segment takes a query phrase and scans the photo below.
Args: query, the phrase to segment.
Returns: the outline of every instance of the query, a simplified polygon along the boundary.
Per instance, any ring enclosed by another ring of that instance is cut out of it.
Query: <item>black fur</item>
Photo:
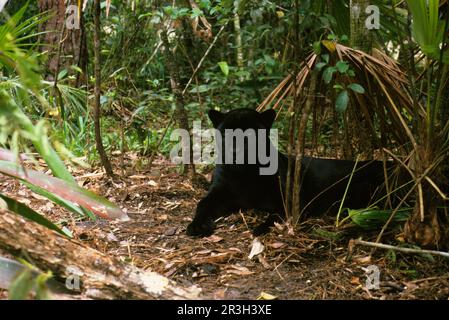
[[[288,163],[286,156],[275,150],[278,160],[278,169],[275,175],[265,176],[259,174],[260,163],[239,165],[235,164],[217,164],[213,175],[212,184],[206,197],[199,202],[194,219],[187,228],[187,234],[191,236],[208,236],[212,234],[215,228],[215,220],[240,210],[254,209],[270,213],[267,220],[253,230],[253,235],[260,235],[266,233],[275,222],[281,220],[285,215],[282,195],[285,194],[285,187]],[[348,179],[354,168],[355,162],[351,161],[321,159],[305,157],[302,161],[301,202],[301,207],[305,215],[316,215],[328,212],[335,213],[338,209],[348,183]],[[384,180],[383,163],[378,161],[359,162],[343,205],[354,209],[367,207],[372,199],[373,195]],[[225,114],[211,110],[209,116],[215,128],[222,132],[226,129],[270,129],[275,119],[275,112],[271,110],[261,113],[248,109],[238,109]],[[224,147],[221,151],[221,157],[227,152]]]

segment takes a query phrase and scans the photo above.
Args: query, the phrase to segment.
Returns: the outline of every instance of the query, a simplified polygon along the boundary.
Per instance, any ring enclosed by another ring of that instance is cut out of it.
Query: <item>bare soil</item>
[[[250,231],[264,218],[251,212],[242,212],[221,220],[214,235],[206,239],[190,238],[185,233],[185,227],[191,220],[198,202],[207,192],[207,174],[193,183],[177,172],[177,168],[162,158],[155,159],[151,169],[138,168],[139,157],[128,153],[115,167],[119,178],[109,179],[99,169],[89,171],[70,168],[80,185],[108,198],[126,211],[132,220],[123,224],[99,219],[95,221],[80,220],[46,199],[31,192],[14,180],[0,175],[0,191],[25,203],[55,222],[69,227],[75,237],[100,251],[117,257],[139,267],[161,273],[181,284],[188,286],[196,283],[202,290],[204,299],[254,299],[261,298],[296,299],[449,299],[449,261],[440,258],[381,251],[372,252],[370,248],[357,247],[348,258],[348,243],[350,239],[361,237],[365,240],[373,241],[378,232],[366,232],[353,227],[340,231],[341,237],[325,236],[322,231],[334,232],[332,218],[312,219],[290,229],[283,225],[278,226],[269,234],[259,239],[263,246],[263,252],[249,260],[254,238]],[[369,290],[366,286],[366,267],[376,265],[380,271],[380,287],[376,290]],[[390,230],[383,242],[401,246],[401,229]],[[0,299],[6,297],[5,291],[0,291]],[[122,160],[126,168],[118,167]]]

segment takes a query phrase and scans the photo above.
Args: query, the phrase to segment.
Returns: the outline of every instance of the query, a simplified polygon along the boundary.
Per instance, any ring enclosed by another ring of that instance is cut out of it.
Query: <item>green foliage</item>
[[[32,38],[37,35],[32,33],[37,25],[36,21],[43,22],[42,14],[20,23],[26,9],[26,5],[0,27],[0,72],[4,72],[10,76],[0,87],[0,124],[0,145],[9,145],[13,152],[0,149],[0,172],[20,180],[33,191],[46,197],[50,200],[83,217],[94,217],[88,208],[105,217],[114,218],[115,213],[117,218],[126,217],[121,210],[106,200],[80,188],[53,147],[47,133],[48,128],[45,120],[41,119],[35,123],[27,116],[25,105],[32,103],[40,104],[44,108],[48,109],[50,105],[49,100],[45,98],[45,85],[50,85],[42,81],[37,66],[36,54],[30,54],[19,45],[23,41]],[[59,179],[28,169],[25,173],[18,161],[21,149],[28,149],[34,148],[52,171],[53,175]],[[62,230],[32,210],[1,194],[9,209],[36,222],[66,235],[71,235],[67,230]],[[76,100],[84,97],[81,92],[66,86],[60,85],[62,100],[75,99],[74,105],[81,110],[82,103]],[[25,34],[25,30],[30,33],[19,39],[15,38]],[[60,145],[59,149],[64,150]]]
[[[349,102],[349,96],[348,91],[344,90],[338,96],[336,100],[336,108],[337,112],[342,113],[344,113],[346,110],[348,106]]]
[[[102,94],[101,98],[103,142],[109,155],[117,150],[138,152],[142,155],[149,155],[156,151],[167,156],[173,144],[169,139],[171,131],[179,125],[172,118],[175,101],[167,68],[166,53],[160,35],[163,30],[168,31],[170,46],[176,54],[176,63],[183,103],[191,120],[201,119],[206,127],[208,109],[256,108],[278,83],[294,70],[313,51],[320,56],[315,68],[321,76],[319,85],[327,87],[324,96],[335,104],[335,110],[339,113],[337,123],[332,119],[322,122],[318,138],[319,143],[325,144],[333,138],[334,129],[343,130],[341,123],[350,104],[371,88],[365,81],[361,69],[353,70],[354,61],[330,53],[335,43],[348,43],[349,25],[349,8],[347,0],[319,1],[297,1],[239,0],[196,0],[193,7],[187,2],[166,3],[156,6],[153,1],[136,1],[131,11],[130,2],[113,0],[109,16],[102,15]],[[88,105],[92,97],[93,78],[87,75],[87,87],[74,88],[70,70],[81,72],[76,66],[60,69],[56,91],[53,82],[42,81],[38,68],[41,58],[36,46],[37,26],[48,18],[45,14],[29,16],[25,9],[16,7],[13,16],[0,27],[0,100],[5,107],[0,110],[0,144],[11,146],[15,155],[21,150],[38,150],[55,175],[74,182],[58,155],[85,157],[90,164],[98,160],[92,123]],[[444,39],[444,22],[436,1],[407,1],[413,16],[413,34],[423,53],[435,62],[441,57],[440,44]],[[372,3],[380,6],[382,17],[382,29],[376,32],[380,41],[378,46],[388,52],[398,52],[401,59],[407,58],[409,47],[405,46],[407,18],[405,3],[377,0]],[[429,75],[428,106],[443,104],[433,96],[441,97],[446,79],[443,71],[439,87]],[[86,33],[92,34],[92,13],[89,5],[84,13]],[[243,66],[237,65],[236,40],[240,36],[242,41]],[[280,117],[277,125],[283,133],[284,141],[290,122]],[[308,138],[315,129],[311,120],[307,128]],[[237,16],[241,29],[238,35],[233,23]],[[55,198],[53,200],[70,209],[70,204]],[[418,72],[426,71],[421,63],[415,63]],[[210,39],[198,36],[200,32],[212,34]],[[88,39],[89,56],[92,56],[92,40]],[[213,41],[217,39],[207,56],[204,55]],[[441,56],[446,63],[447,52]],[[215,39],[221,27],[224,31]],[[88,70],[94,69],[90,60]],[[201,61],[201,68],[193,73]],[[408,115],[409,121],[413,120],[413,115]],[[286,105],[293,102],[287,98]],[[63,144],[54,144],[59,139]],[[192,79],[190,86],[184,87]]]
[[[373,209],[352,210],[348,210],[348,217],[353,223],[362,228],[368,230],[374,230],[383,227],[388,220],[391,216],[394,210],[381,210],[377,208],[371,208]],[[395,215],[392,221],[394,223],[402,223],[406,221],[410,216],[412,208],[405,208],[398,211]]]
[[[30,298],[32,293],[36,294],[35,295],[35,299],[40,300],[50,300],[51,296],[50,291],[47,285],[47,281],[53,277],[52,272],[42,273],[38,272],[30,265],[26,263],[24,270],[20,272],[11,284],[8,292],[8,296],[10,300],[26,300]]]
[[[334,65],[330,65],[329,62],[330,57],[327,53],[320,56],[322,61],[317,63],[314,68],[318,72],[322,72],[322,79],[327,86],[333,83],[333,89],[337,92],[337,97],[335,101],[335,107],[338,113],[343,113],[347,110],[350,100],[350,95],[349,91],[351,91],[355,94],[365,94],[365,89],[359,84],[355,83],[345,84],[353,80],[349,80],[355,76],[354,70],[350,68],[350,66],[348,62],[341,60],[337,61]]]
[[[439,60],[441,51],[440,45],[448,37],[445,34],[445,21],[439,19],[439,9],[440,1],[438,0],[419,1],[413,0],[407,0],[407,3],[413,16],[413,25],[412,23],[413,36],[420,46],[423,53],[435,60]],[[449,63],[449,54],[447,51],[443,57],[444,63]]]

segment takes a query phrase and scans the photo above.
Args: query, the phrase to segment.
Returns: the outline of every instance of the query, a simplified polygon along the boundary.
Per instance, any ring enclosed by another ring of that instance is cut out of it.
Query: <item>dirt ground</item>
[[[333,222],[330,218],[309,220],[294,228],[294,235],[284,226],[279,225],[269,234],[260,238],[264,250],[258,255],[249,260],[254,238],[249,231],[264,219],[250,212],[236,214],[220,221],[216,232],[213,236],[203,239],[192,239],[185,234],[185,227],[191,221],[196,205],[207,190],[206,176],[193,184],[186,178],[177,173],[177,168],[161,158],[155,160],[151,170],[142,169],[137,156],[128,153],[123,160],[127,168],[121,169],[116,161],[116,172],[121,177],[114,180],[109,179],[99,170],[72,170],[80,185],[108,198],[128,213],[132,221],[118,223],[100,219],[96,222],[79,220],[41,196],[36,195],[15,181],[0,175],[0,191],[29,205],[55,222],[64,224],[72,230],[76,238],[104,253],[115,256],[141,268],[158,272],[185,286],[196,284],[202,289],[202,299],[255,299],[259,297],[285,299],[449,299],[449,261],[438,257],[418,256],[378,250],[371,255],[371,248],[356,247],[349,258],[348,253],[349,239],[362,237],[366,241],[373,241],[378,233],[374,232],[369,233],[353,228],[345,229],[337,240],[333,235]],[[380,272],[380,287],[376,290],[369,290],[366,286],[366,267],[376,265]],[[400,230],[393,230],[383,239],[384,243],[400,245]],[[0,290],[0,299],[6,297],[6,293]]]

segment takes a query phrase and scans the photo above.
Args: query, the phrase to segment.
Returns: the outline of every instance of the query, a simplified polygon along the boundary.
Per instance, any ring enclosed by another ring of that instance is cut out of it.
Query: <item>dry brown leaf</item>
[[[216,243],[223,241],[223,238],[220,237],[215,235],[213,235],[207,238],[204,239],[209,242]]]
[[[155,187],[159,186],[158,185],[158,183],[153,180],[150,180],[148,183],[148,185]]]
[[[228,289],[219,289],[215,291],[214,292],[213,294],[214,300],[224,300],[226,296],[226,290]]]
[[[131,179],[146,179],[149,177],[145,175],[133,175],[128,177]]]
[[[261,292],[261,293],[257,299],[258,300],[275,300],[278,298],[275,296],[265,292]]]
[[[178,230],[178,227],[171,227],[167,229],[164,233],[165,236],[173,236],[175,235],[177,230]]]
[[[199,265],[200,264],[221,264],[228,263],[231,259],[233,255],[230,251],[225,253],[217,253],[219,254],[212,253],[211,256],[206,257],[194,258],[192,259],[192,263]]]
[[[265,269],[272,269],[271,265],[267,262],[265,258],[259,255],[258,258],[259,261]]]
[[[232,274],[244,276],[251,275],[255,273],[251,271],[248,268],[236,265],[231,265],[229,270],[228,268],[227,272],[228,274]]]
[[[358,257],[354,259],[357,263],[364,264],[372,263],[371,262],[371,256],[367,256],[363,257]]]
[[[286,225],[282,224],[276,222],[274,223],[277,230],[282,231],[284,230],[285,226]]]
[[[351,283],[353,285],[361,285],[360,278],[358,277],[352,277],[351,280],[350,284]]]
[[[269,244],[270,247],[274,249],[278,249],[283,248],[287,246],[287,244],[280,242],[277,242]]]
[[[199,251],[195,254],[201,255],[204,255],[209,254],[213,251],[210,250],[201,250],[203,251]]]

